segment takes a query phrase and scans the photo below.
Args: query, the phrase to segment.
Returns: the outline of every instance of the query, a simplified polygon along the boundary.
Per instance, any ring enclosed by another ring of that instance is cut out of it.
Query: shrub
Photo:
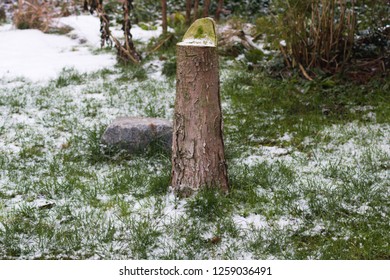
[[[358,24],[359,30],[369,30],[371,31],[380,28],[382,28],[390,24],[390,16],[389,18],[390,10],[390,2],[387,0],[356,0],[356,8],[359,15],[359,19]]]
[[[287,65],[291,67],[299,67],[304,73],[306,68],[321,68],[332,72],[336,72],[343,69],[344,64],[349,60],[352,50],[356,25],[356,17],[354,9],[354,1],[342,0],[294,0],[288,1],[274,0],[273,9],[277,14],[272,17],[259,19],[257,25],[260,31],[267,34],[268,39],[272,41],[273,45],[279,47],[283,54]]]
[[[166,61],[163,66],[162,73],[163,74],[168,77],[174,77],[176,74],[176,59],[171,59],[167,61]]]
[[[6,22],[6,15],[4,7],[1,7],[0,5],[0,23]]]
[[[14,14],[13,20],[15,25],[17,29],[38,29],[44,32],[48,32],[52,19],[53,15],[53,11],[51,5],[43,1],[35,0],[18,0],[18,8]]]
[[[231,0],[229,1],[225,1],[225,9],[229,10],[230,11],[237,16],[242,16],[252,18],[260,14],[267,14],[268,12],[269,3],[273,1],[269,0],[249,0],[245,1],[239,0]],[[215,3],[218,1],[211,1],[213,2],[211,6],[211,13],[213,13],[216,8],[216,7]]]
[[[256,64],[262,61],[264,57],[264,55],[263,51],[256,49],[252,49],[254,50],[250,50],[245,53],[245,57],[248,61],[248,62]]]

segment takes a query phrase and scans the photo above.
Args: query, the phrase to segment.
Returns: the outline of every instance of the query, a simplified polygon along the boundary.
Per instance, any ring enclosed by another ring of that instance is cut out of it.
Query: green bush
[[[6,15],[5,11],[3,7],[0,7],[0,23],[6,22]]]
[[[163,66],[162,73],[163,74],[168,77],[174,77],[176,74],[176,59],[172,59],[167,61],[166,61]]]
[[[257,19],[256,24],[259,33],[266,34],[266,39],[272,48],[280,50],[284,57],[285,63],[290,67],[299,68],[305,75],[305,69],[319,69],[323,71],[333,73],[344,70],[346,65],[350,65],[352,57],[361,57],[369,53],[369,57],[387,57],[383,50],[388,47],[389,36],[386,32],[390,23],[390,7],[387,0],[352,1],[344,0],[339,1],[333,0],[292,0],[288,1],[274,0],[270,8],[271,12],[267,15]],[[370,49],[375,48],[374,55]]]
[[[318,68],[325,69],[332,72],[336,72],[341,69],[351,56],[356,26],[356,15],[353,2],[345,0],[338,1],[334,0],[294,0],[288,1],[274,0],[272,8],[274,15],[257,19],[257,25],[259,32],[264,32],[274,48],[279,48],[283,54],[287,65],[291,67],[308,68]]]
[[[225,1],[225,9],[230,10],[234,15],[239,16],[237,15],[252,18],[259,15],[263,15],[267,13],[268,12],[268,8],[271,1],[269,0],[249,0],[245,1],[239,0],[232,0],[228,1]],[[213,14],[214,9],[216,9],[215,4],[218,1],[215,1],[214,5],[211,5],[211,10]]]
[[[245,57],[248,61],[249,62],[256,64],[262,61],[264,57],[264,55],[263,51],[256,49],[252,49],[254,50],[249,50],[249,51],[245,53]]]
[[[390,16],[389,18],[390,10],[390,6],[388,0],[356,0],[356,9],[359,17],[358,24],[358,30],[373,30],[384,27],[390,24]]]

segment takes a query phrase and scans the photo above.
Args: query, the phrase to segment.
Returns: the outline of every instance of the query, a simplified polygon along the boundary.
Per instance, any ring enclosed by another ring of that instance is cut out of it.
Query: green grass
[[[162,152],[158,145],[144,154],[130,155],[118,150],[108,150],[100,144],[100,138],[105,128],[115,117],[124,115],[172,118],[176,83],[170,79],[165,82],[148,79],[147,69],[130,67],[106,69],[90,74],[80,74],[73,70],[65,70],[57,79],[38,85],[18,80],[0,84],[0,259],[236,259],[240,258],[315,259],[389,259],[389,183],[390,157],[388,151],[389,115],[388,80],[358,86],[338,80],[305,82],[298,79],[278,80],[260,72],[248,72],[240,66],[227,66],[222,62],[221,94],[223,103],[226,150],[231,191],[226,195],[208,187],[189,198],[178,198],[169,190],[171,171],[170,155]]]
[[[388,123],[390,116],[390,104],[388,90],[390,82],[388,77],[382,85],[374,81],[366,85],[357,85],[330,78],[314,82],[304,82],[295,79],[287,80],[281,80],[269,77],[265,73],[236,71],[228,77],[222,88],[222,97],[232,106],[225,109],[225,129],[228,140],[232,142],[232,146],[237,147],[239,143],[251,146],[267,145],[290,146],[301,150],[305,148],[301,145],[306,137],[316,138],[320,141],[325,140],[321,132],[325,127],[335,124],[340,124],[357,121],[363,124],[368,123]],[[293,136],[291,141],[284,142],[280,140],[286,133]],[[375,121],[368,116],[369,112],[375,115]],[[363,107],[362,109],[353,109]]]
[[[146,70],[142,67],[138,67],[137,65],[129,64],[128,65],[124,65],[118,66],[121,71],[120,72],[122,73],[120,77],[116,79],[116,81],[121,82],[126,82],[130,80],[135,80],[144,81],[148,78]]]
[[[69,86],[70,85],[78,85],[82,84],[85,78],[85,75],[82,75],[73,69],[64,69],[60,74],[58,78],[53,81],[55,85],[56,88],[60,88]]]

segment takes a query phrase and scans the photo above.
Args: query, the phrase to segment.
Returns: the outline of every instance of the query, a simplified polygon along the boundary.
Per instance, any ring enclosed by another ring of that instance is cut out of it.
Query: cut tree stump
[[[227,168],[225,160],[222,127],[222,117],[220,100],[219,71],[219,66],[217,50],[217,42],[214,21],[210,18],[202,18],[194,22],[183,37],[183,41],[177,44],[177,77],[175,110],[173,124],[172,151],[172,186],[174,190],[183,196],[187,196],[204,187],[216,187],[227,193],[229,187],[228,185]]]

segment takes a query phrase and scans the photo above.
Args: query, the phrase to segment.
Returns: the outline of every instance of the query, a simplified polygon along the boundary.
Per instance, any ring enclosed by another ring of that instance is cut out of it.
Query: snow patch
[[[291,153],[291,149],[282,148],[274,146],[269,147],[267,146],[262,146],[264,147],[259,147],[255,154],[251,155],[240,160],[240,162],[241,162],[246,165],[251,166],[265,162],[269,162],[274,160],[283,156],[287,156],[283,158],[284,160],[288,159],[288,154]]]
[[[62,26],[66,25],[71,27],[73,30],[67,35],[73,35],[75,39],[85,40],[87,44],[91,46],[96,48],[100,47],[100,21],[98,17],[87,15],[83,15],[79,16],[75,16],[63,17],[58,19],[58,26]]]
[[[239,215],[234,215],[233,218],[235,224],[240,225],[242,229],[251,229],[251,227],[252,227],[258,230],[259,229],[265,228],[268,227],[268,224],[265,218],[266,217],[261,216],[257,214],[251,214],[246,217],[243,217]]]
[[[165,81],[166,78],[164,77],[162,73],[163,65],[163,61],[159,60],[155,59],[157,60],[153,60],[145,64],[145,68],[146,68],[149,73],[150,71],[149,77],[158,81]]]
[[[111,67],[115,64],[115,59],[113,55],[106,54],[102,54],[98,56],[92,54],[87,47],[80,46],[79,42],[65,36],[49,34],[46,34],[38,30],[17,30],[4,28],[0,30],[0,41],[5,43],[0,45],[0,79],[8,78],[25,77],[33,81],[45,81],[55,78],[62,69],[67,68],[73,68],[80,72],[88,72]],[[75,32],[80,32],[84,37],[84,29],[80,28],[85,24],[84,20],[80,25],[79,31],[76,28]],[[93,35],[89,35],[88,40],[92,40]],[[88,26],[85,30],[89,30]]]
[[[150,40],[154,38],[158,38],[162,33],[162,28],[160,23],[156,30],[145,30],[140,27],[137,25],[133,25],[131,29],[131,33],[133,37],[133,40],[135,40],[145,43],[149,42]],[[168,30],[169,32],[173,32],[174,30],[170,28],[168,28]]]
[[[213,41],[206,37],[206,38],[199,39],[195,38],[188,38],[177,44],[177,45],[184,46],[191,46],[208,47],[216,47],[215,43]]]

